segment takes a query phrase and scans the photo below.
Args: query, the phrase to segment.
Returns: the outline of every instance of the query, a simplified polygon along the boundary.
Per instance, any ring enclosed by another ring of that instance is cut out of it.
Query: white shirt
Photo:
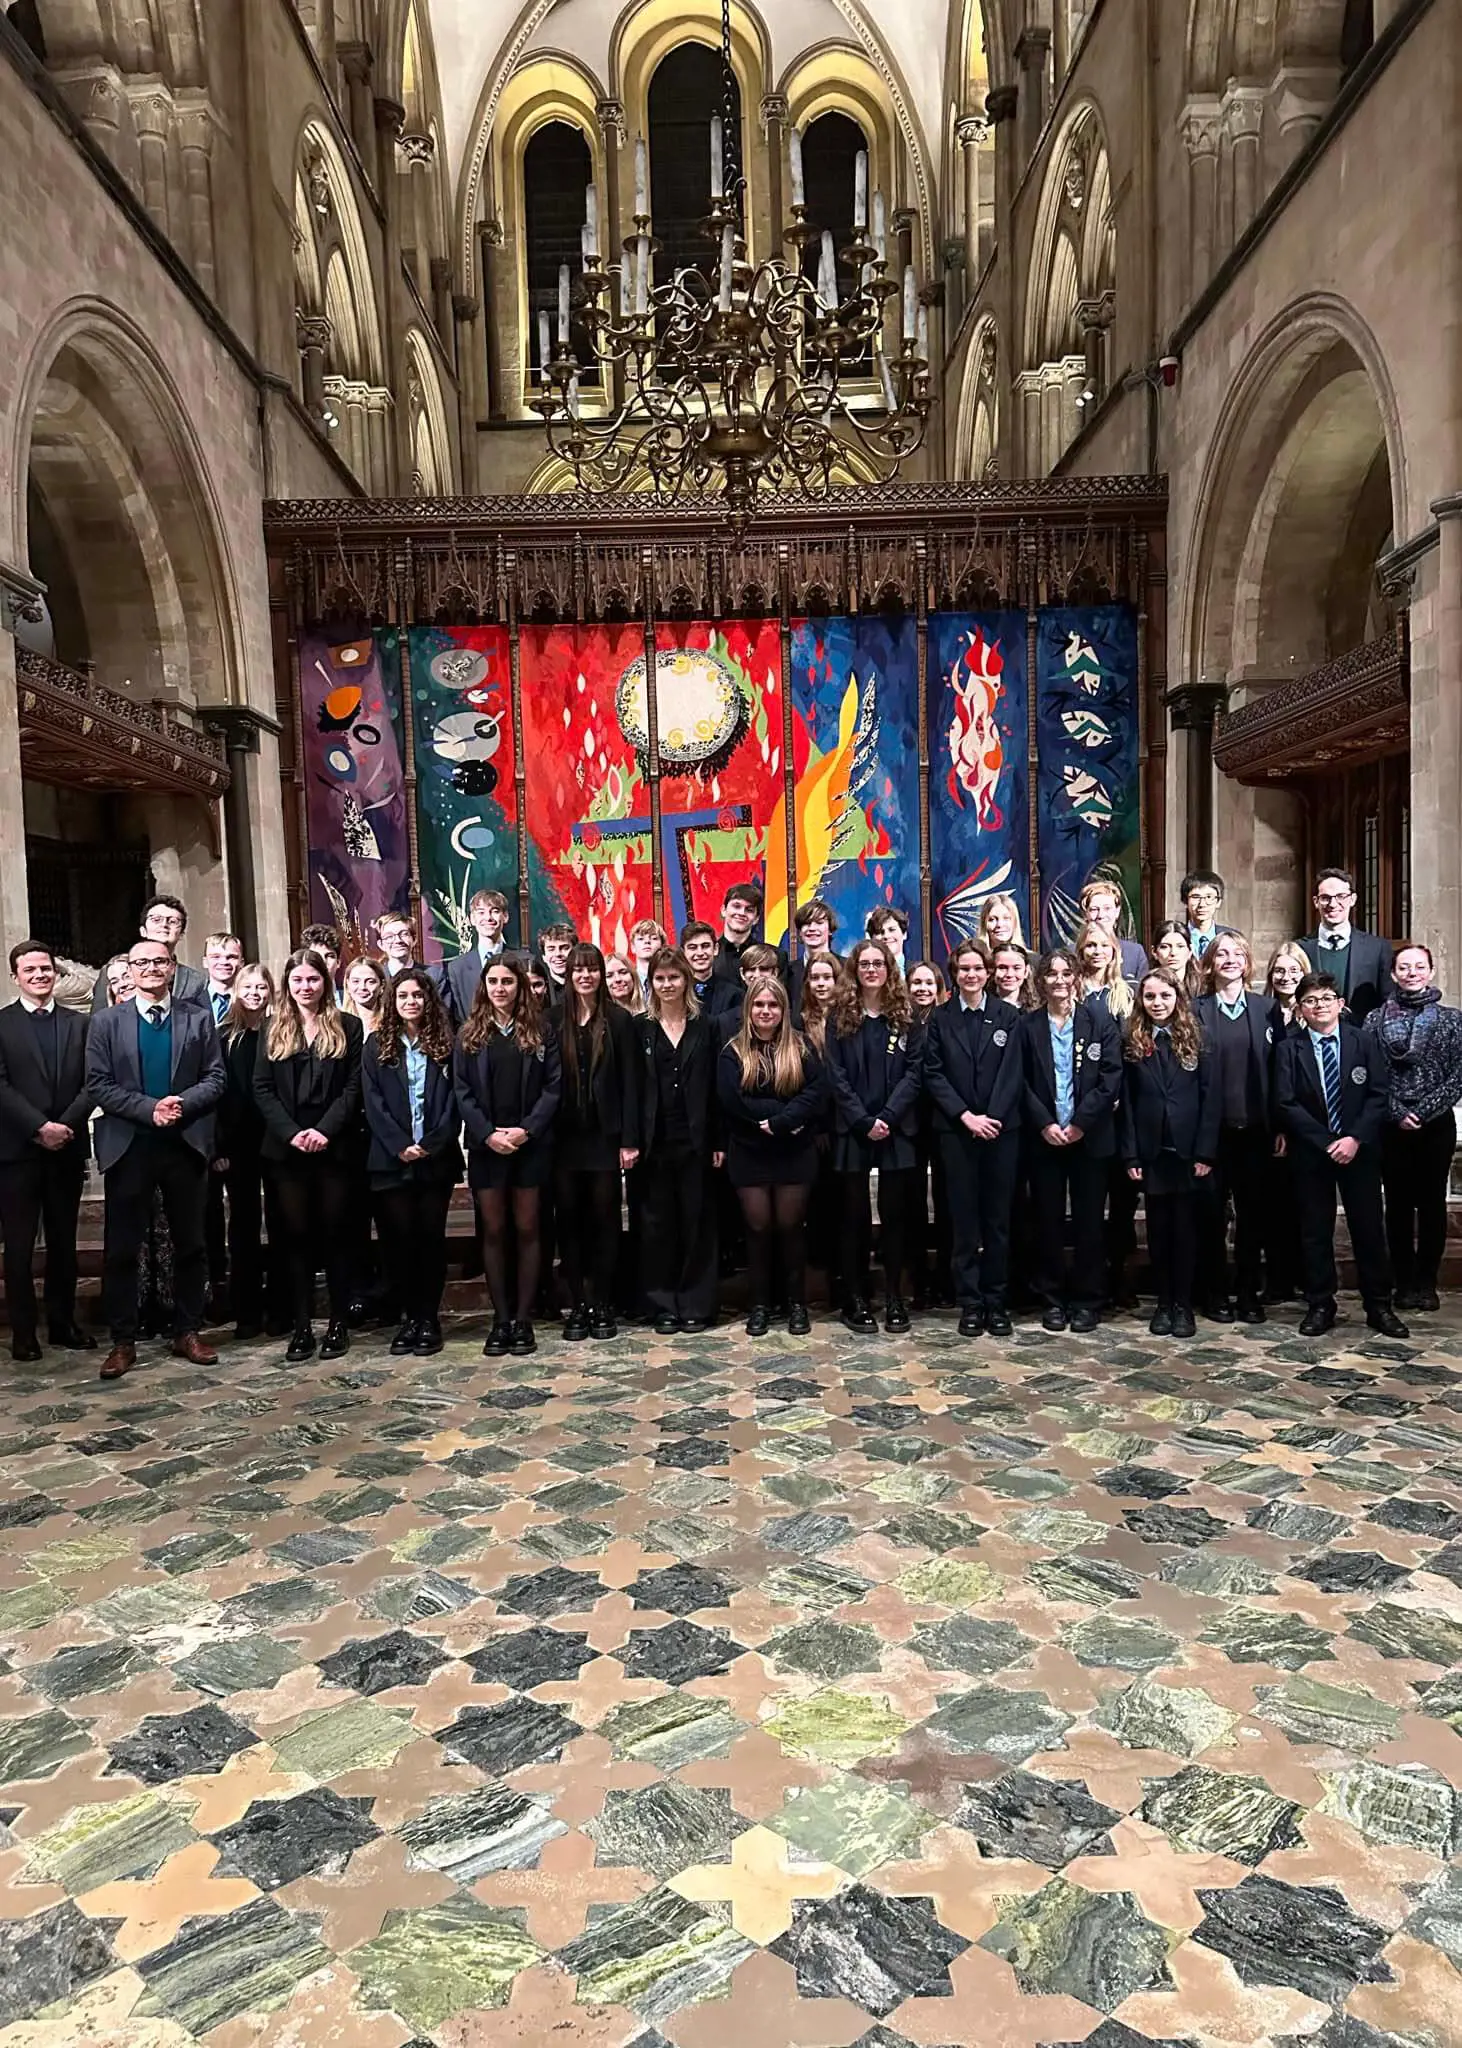
[[[980,997],[972,1004],[966,1000],[961,990],[958,995],[958,1000],[963,1011],[973,1014],[983,1011],[985,1006],[986,992],[982,991]]]
[[[155,998],[139,992],[135,994],[133,1000],[140,1014],[150,1022],[149,1012],[156,1007],[162,1011],[163,1022],[169,1017],[172,1005],[171,991]]]
[[[43,1004],[39,1004],[22,994],[19,999],[23,1008],[30,1014],[53,1014],[56,1008],[54,996]]]
[[[1319,933],[1320,950],[1328,950],[1332,948],[1345,948],[1350,944],[1352,936],[1352,927],[1348,922],[1343,926],[1333,927],[1321,926]]]

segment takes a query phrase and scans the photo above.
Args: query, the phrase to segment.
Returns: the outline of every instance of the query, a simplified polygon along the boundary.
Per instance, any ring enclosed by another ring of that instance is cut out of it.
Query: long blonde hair
[[[279,996],[272,973],[259,961],[242,965],[235,980],[234,987],[248,975],[257,975],[263,978],[269,990],[269,1003],[259,1017],[252,1023],[235,993],[219,1028],[222,1036],[231,1047],[241,1035],[267,1027],[267,1020]]]
[[[1134,996],[1131,986],[1122,974],[1120,946],[1116,936],[1099,925],[1085,924],[1078,931],[1073,949],[1081,969],[1081,986],[1078,993],[1083,996],[1088,992],[1085,986],[1090,974],[1082,955],[1089,940],[1100,939],[1109,946],[1111,956],[1106,967],[1094,985],[1106,990],[1108,1014],[1120,1024],[1134,1013]]]
[[[740,1027],[731,1042],[740,1063],[742,1088],[750,1090],[769,1087],[782,1100],[798,1095],[805,1083],[807,1043],[793,1027],[788,994],[776,975],[754,975],[747,986]],[[771,1042],[760,1041],[754,1034],[750,1014],[755,997],[770,991],[779,1005],[779,1028]]]
[[[991,910],[997,906],[1008,907],[1014,921],[1012,940],[1024,950],[1028,950],[1024,936],[1019,905],[1013,895],[1005,892],[997,892],[986,899],[979,914],[976,935],[992,954],[996,950],[997,944],[1002,946],[1012,941],[994,941],[988,933],[988,920]]]
[[[289,955],[267,1029],[265,1055],[272,1061],[282,1060],[307,1050],[322,1058],[339,1058],[347,1052],[347,1036],[325,960],[313,949],[301,948]],[[312,1047],[306,1038],[301,1014],[288,982],[294,968],[307,965],[320,975],[324,986],[318,1012],[318,1027]]]

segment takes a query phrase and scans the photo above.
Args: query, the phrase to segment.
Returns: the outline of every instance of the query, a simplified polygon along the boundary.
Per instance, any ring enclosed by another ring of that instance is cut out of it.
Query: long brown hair
[[[504,969],[513,975],[516,987],[513,1009],[514,1039],[521,1052],[536,1052],[544,1043],[544,1029],[540,1007],[529,980],[526,966],[517,956],[500,956],[489,962],[480,977],[471,1012],[460,1034],[459,1044],[467,1054],[476,1054],[488,1045],[497,1029],[496,1015],[487,990],[487,971]]]
[[[782,1100],[797,1095],[805,1084],[807,1043],[793,1027],[788,994],[776,975],[753,976],[746,991],[740,1028],[730,1043],[739,1059],[743,1089],[770,1089]],[[752,999],[768,991],[777,999],[780,1015],[778,1032],[770,1042],[763,1042],[754,1035],[751,1019]]]
[[[1153,1025],[1142,1003],[1142,992],[1151,980],[1172,988],[1176,998],[1175,1008],[1165,1028],[1169,1031],[1173,1052],[1185,1067],[1195,1066],[1203,1043],[1201,1029],[1187,993],[1164,967],[1149,967],[1138,983],[1136,1004],[1126,1030],[1124,1045],[1124,1058],[1134,1063],[1152,1057],[1156,1049]]]
[[[264,1055],[271,1061],[287,1059],[309,1049],[319,1058],[342,1058],[347,1050],[347,1036],[328,969],[322,956],[313,949],[301,948],[289,955],[267,1030]],[[289,987],[290,973],[299,966],[309,966],[322,978],[323,990],[317,1014],[318,1026],[312,1048],[307,1041],[300,1009]]]
[[[262,963],[252,962],[241,967],[235,979],[234,990],[247,975],[263,976],[269,990],[269,1003],[264,1011],[252,1022],[235,994],[231,996],[230,1004],[219,1027],[220,1034],[230,1047],[240,1036],[259,1029],[267,1024],[270,1010],[277,1000],[278,991],[272,974]]]
[[[440,1065],[449,1061],[453,1043],[452,1026],[438,989],[430,977],[419,969],[407,968],[394,977],[387,986],[376,1034],[377,1059],[381,1065],[394,1065],[399,1061],[406,1033],[396,1006],[397,996],[405,985],[414,984],[423,995],[424,1007],[418,1031],[418,1044],[428,1059]]]
[[[861,1027],[864,1014],[863,994],[858,979],[858,961],[871,950],[882,958],[888,972],[882,992],[881,1015],[892,1031],[907,1031],[911,1020],[910,1002],[903,979],[892,954],[883,940],[865,937],[852,946],[843,961],[832,1014],[838,1037],[850,1036]]]
[[[662,945],[650,961],[646,1002],[646,1013],[658,1021],[662,1014],[662,1006],[654,984],[654,978],[657,972],[672,970],[683,978],[685,1009],[688,1019],[700,1015],[701,1005],[695,991],[695,978],[684,953],[678,946]]]
[[[596,1074],[609,1042],[609,1016],[614,1000],[608,992],[604,955],[597,946],[581,941],[571,949],[565,968],[565,990],[561,1005],[560,1037],[563,1059],[565,1089],[577,1092],[580,1067],[580,1041],[587,1033],[590,1075]],[[575,969],[593,965],[599,972],[599,986],[593,999],[590,1018],[586,1024],[580,1024],[578,1014],[580,997],[573,983]]]
[[[842,963],[832,951],[824,949],[809,954],[804,960],[800,1008],[800,1027],[804,1035],[820,1054],[824,1051],[828,1024],[837,1000]],[[811,967],[820,962],[830,965],[835,977],[833,991],[825,1006],[813,990],[810,979]]]
[[[1169,936],[1180,936],[1188,950],[1188,960],[1185,966],[1181,985],[1190,1002],[1202,992],[1202,979],[1199,964],[1192,952],[1191,939],[1186,921],[1170,919],[1159,924],[1153,935],[1150,957],[1154,965],[1162,966],[1157,950],[1162,941]],[[1170,975],[1173,970],[1164,968]]]

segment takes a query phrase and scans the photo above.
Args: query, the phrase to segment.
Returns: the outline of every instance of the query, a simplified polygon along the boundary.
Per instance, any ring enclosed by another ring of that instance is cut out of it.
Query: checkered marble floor
[[[1410,1345],[1370,1339],[1354,1307],[1330,1340],[1299,1341],[1292,1312],[1253,1332],[1205,1325],[1196,1344],[1158,1342],[1129,1320],[1082,1340],[1023,1327],[1012,1342],[961,1342],[948,1319],[860,1342],[824,1321],[809,1340],[627,1336],[489,1364],[467,1324],[434,1361],[394,1361],[366,1340],[340,1365],[285,1368],[279,1344],[230,1351],[208,1372],[152,1356],[121,1386],[101,1388],[90,1360],[10,1370],[0,1403],[0,2048],[425,2048],[724,2048],[1202,2044],[1202,2048],[1458,2048],[1462,2041],[1462,1312],[1428,1318]]]

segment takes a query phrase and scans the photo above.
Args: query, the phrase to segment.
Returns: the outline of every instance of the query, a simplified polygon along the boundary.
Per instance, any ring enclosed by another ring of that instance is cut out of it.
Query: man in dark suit
[[[11,1356],[20,1363],[40,1360],[33,1264],[38,1222],[44,1221],[46,1242],[45,1295],[48,1343],[60,1349],[95,1349],[94,1339],[76,1324],[77,1224],[88,1150],[88,1101],[85,1076],[87,1021],[55,1002],[56,964],[51,950],[39,941],[24,940],[9,952],[10,970],[20,992],[17,1001],[0,1011],[0,1226],[4,1239],[4,1283],[11,1330]]]
[[[935,1011],[926,1030],[924,1072],[945,1165],[953,1240],[952,1265],[962,1335],[1010,1336],[1012,1325],[1007,1306],[1010,1224],[1018,1165],[1020,1104],[1023,1078],[1016,1008],[987,991],[991,956],[980,942],[967,939],[955,948],[949,963],[956,989],[950,1001]]]
[[[174,955],[187,927],[187,911],[180,899],[169,895],[156,895],[144,905],[139,931],[141,939],[163,942]],[[208,976],[199,969],[177,962],[171,995],[172,1003],[208,1005]],[[93,991],[92,1008],[94,1014],[104,1011],[109,1006],[105,972],[99,974]]]
[[[1341,995],[1333,976],[1316,972],[1302,978],[1296,995],[1300,1027],[1279,1042],[1274,1093],[1280,1121],[1287,1133],[1299,1218],[1303,1283],[1309,1307],[1300,1329],[1303,1336],[1323,1335],[1335,1323],[1337,1278],[1333,1241],[1338,1193],[1349,1226],[1359,1286],[1370,1328],[1395,1339],[1410,1335],[1392,1306],[1393,1279],[1383,1220],[1380,1142],[1388,1101],[1387,1064],[1379,1044],[1342,1016]]]
[[[1325,868],[1318,875],[1313,903],[1318,914],[1317,929],[1299,941],[1318,971],[1332,976],[1344,999],[1351,1021],[1360,1026],[1371,1010],[1380,1007],[1392,993],[1392,948],[1386,940],[1353,927],[1350,920],[1357,898],[1350,872],[1339,868]]]
[[[476,945],[446,963],[444,976],[439,983],[454,1025],[460,1027],[470,1015],[486,966],[507,956],[504,936],[509,912],[507,897],[495,889],[479,889],[468,904],[468,915],[477,937]]]
[[[788,990],[794,1022],[800,1020],[801,1004],[807,961],[815,953],[833,951],[832,942],[839,922],[833,909],[823,898],[813,898],[799,906],[793,916],[791,934],[783,941],[781,978]]]
[[[87,1093],[103,1113],[96,1135],[96,1151],[105,1186],[103,1289],[113,1344],[100,1372],[104,1379],[120,1378],[135,1363],[138,1304],[138,1256],[155,1192],[160,1193],[173,1243],[175,1317],[173,1354],[196,1364],[213,1364],[217,1355],[197,1335],[204,1317],[207,1274],[204,1216],[215,1107],[226,1091],[225,1067],[210,1008],[173,1002],[170,988],[175,964],[165,942],[141,937],[128,954],[136,997],[105,1012],[92,1023],[87,1049]]]

